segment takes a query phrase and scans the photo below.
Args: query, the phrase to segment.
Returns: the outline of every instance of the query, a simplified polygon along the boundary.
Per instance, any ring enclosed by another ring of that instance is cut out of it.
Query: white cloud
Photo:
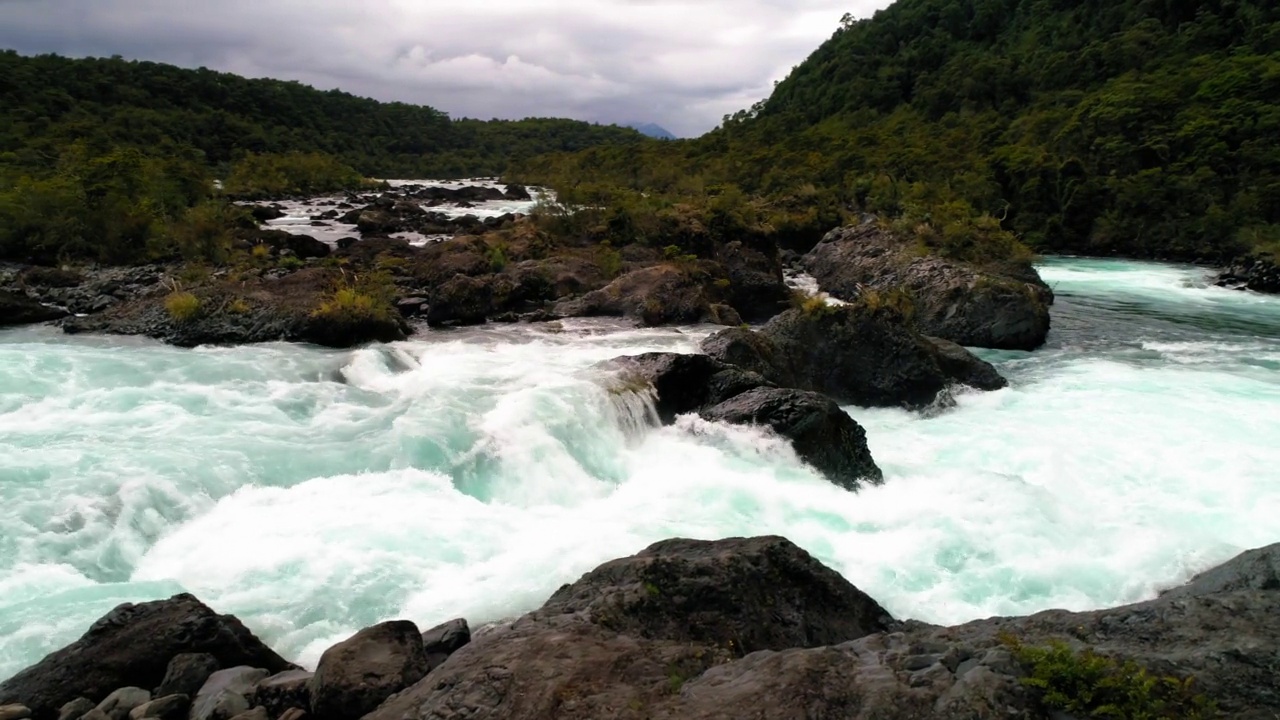
[[[767,96],[773,84],[832,34],[844,12],[866,17],[888,0],[501,0],[473,2],[434,0],[221,0],[217,3],[175,0],[0,0],[0,45],[26,52],[58,52],[71,55],[119,55],[306,82],[327,89],[335,87],[376,98],[429,104],[458,117],[564,116],[603,122],[654,121],[685,137],[700,134],[715,126],[721,117]]]

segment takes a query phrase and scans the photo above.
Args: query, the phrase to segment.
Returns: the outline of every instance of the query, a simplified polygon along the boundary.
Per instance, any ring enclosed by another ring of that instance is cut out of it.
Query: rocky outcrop
[[[654,402],[660,420],[665,423],[672,423],[677,416],[702,410],[718,404],[746,391],[769,384],[763,377],[718,361],[704,354],[647,353],[616,358],[606,365],[620,370],[623,381],[630,386],[653,387],[655,394]]]
[[[785,388],[757,387],[705,410],[700,414],[707,420],[766,427],[790,441],[797,455],[822,473],[828,480],[848,490],[857,490],[863,482],[880,483],[883,477],[868,448],[865,430],[828,397],[816,393]]]
[[[1219,274],[1216,285],[1238,289],[1269,293],[1280,293],[1280,265],[1273,259],[1260,256],[1247,256],[1235,260]]]
[[[751,247],[740,241],[734,241],[717,248],[716,260],[725,270],[729,284],[728,304],[737,310],[741,317],[750,322],[764,321],[787,309],[791,293],[784,281],[782,267],[778,257],[777,248],[769,242],[764,250]]]
[[[180,694],[193,697],[213,673],[218,671],[221,665],[217,657],[208,653],[180,653],[172,658],[168,664],[163,680],[154,692],[154,696],[161,697]]]
[[[45,657],[42,661],[0,684],[0,703],[21,703],[31,709],[36,720],[53,720],[62,705],[80,696],[96,702],[122,687],[154,688],[162,682],[171,659],[180,653],[201,652],[213,655],[223,667],[247,665],[281,672],[291,665],[262,643],[233,616],[219,615],[190,595],[182,594],[163,601],[121,605],[93,625],[78,641]]]
[[[841,300],[854,301],[868,289],[881,292],[905,291],[914,304],[913,322],[923,334],[950,340],[961,345],[1014,350],[1032,350],[1044,344],[1050,325],[1049,308],[1053,301],[1052,292],[1028,263],[1014,263],[998,268],[983,268],[919,252],[915,240],[901,237],[873,222],[832,230],[803,260],[803,268],[815,278],[822,290]]]
[[[469,643],[471,639],[470,627],[465,619],[455,619],[429,629],[422,634],[424,652],[430,669],[440,666],[449,656]]]
[[[25,269],[7,283],[0,281],[0,288],[31,298],[44,305],[66,309],[58,315],[96,313],[159,291],[165,268],[157,265],[131,267],[90,267],[74,270],[34,266]]]
[[[492,310],[493,291],[489,280],[458,274],[441,285],[431,294],[427,316],[428,323],[433,326],[458,325],[475,325],[485,323]]]
[[[65,310],[55,307],[50,307],[30,298],[18,294],[0,290],[0,327],[24,325],[45,322],[60,319],[68,314]]]
[[[656,544],[635,556],[610,562],[557,591],[542,608],[511,624],[480,635],[424,680],[366,716],[370,720],[463,716],[471,718],[643,718],[678,696],[682,684],[710,668],[758,650],[806,647],[848,640],[885,629],[890,618],[875,602],[783,538],[751,538],[711,542],[676,540]]]
[[[701,348],[716,359],[758,372],[776,385],[823,393],[844,406],[922,408],[933,404],[950,384],[959,382],[985,391],[1004,387],[1006,382],[991,366],[957,345],[937,342],[920,335],[907,324],[898,309],[857,304],[792,309],[774,318],[758,332],[741,329],[725,330],[705,340]]]
[[[362,630],[350,638],[330,648],[322,655],[311,683],[311,714],[319,720],[343,720],[359,717],[373,710],[389,697],[421,680],[430,669],[423,645],[422,634],[414,623],[406,621],[391,621]]]
[[[711,316],[710,307],[715,298],[699,273],[672,265],[662,264],[627,273],[600,290],[589,292],[581,298],[560,303],[555,309],[558,314],[565,316],[609,316],[633,318],[648,326],[702,322]]]
[[[92,316],[71,318],[62,323],[64,331],[70,333],[97,332],[146,336],[184,347],[203,345],[260,343],[282,341],[305,342],[331,347],[349,347],[370,342],[387,342],[405,339],[412,330],[394,307],[339,307],[329,314],[318,311],[332,295],[337,273],[326,268],[309,268],[283,276],[260,279],[251,284],[213,283],[190,291],[190,304],[180,315],[172,304],[173,293],[151,295]]]

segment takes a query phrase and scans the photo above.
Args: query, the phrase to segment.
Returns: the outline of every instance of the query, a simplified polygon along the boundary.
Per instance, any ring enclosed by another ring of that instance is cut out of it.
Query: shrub
[[[1044,709],[1061,711],[1084,718],[1113,718],[1117,720],[1204,720],[1220,716],[1213,703],[1193,690],[1194,679],[1154,675],[1133,661],[1120,661],[1088,649],[1077,652],[1059,640],[1043,646],[1028,646],[1011,637],[1001,638],[1029,673],[1022,681],[1035,695]]]
[[[606,241],[598,245],[596,260],[599,267],[606,277],[611,278],[617,277],[621,273],[623,265],[623,260],[621,254]]]
[[[312,316],[341,323],[388,322],[397,315],[392,303],[395,294],[395,288],[385,270],[363,274],[350,281],[344,276],[331,293],[313,312]]]
[[[295,271],[305,266],[305,262],[296,256],[292,255],[288,255],[280,259],[278,266],[283,269],[291,271]]]
[[[232,314],[241,315],[249,313],[251,311],[251,307],[247,300],[243,298],[236,298],[227,305],[227,312]]]
[[[500,272],[506,267],[508,260],[504,244],[500,243],[487,246],[486,257],[492,272]]]
[[[194,318],[201,309],[201,300],[189,292],[179,291],[170,294],[165,300],[165,306],[168,313],[173,320],[180,322],[185,322]]]

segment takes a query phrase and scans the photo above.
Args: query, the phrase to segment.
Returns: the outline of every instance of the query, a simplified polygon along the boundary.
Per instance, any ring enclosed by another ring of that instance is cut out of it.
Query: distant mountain
[[[633,123],[626,126],[650,137],[665,140],[673,140],[677,139],[674,134],[662,127],[654,123]]]

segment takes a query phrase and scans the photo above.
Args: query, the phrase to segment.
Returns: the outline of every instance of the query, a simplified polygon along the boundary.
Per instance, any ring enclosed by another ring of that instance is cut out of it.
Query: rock
[[[77,720],[87,713],[95,708],[96,704],[86,698],[81,697],[68,702],[59,709],[57,716],[58,720]]]
[[[45,322],[60,319],[69,315],[66,311],[61,309],[44,305],[37,301],[15,293],[0,290],[0,327],[14,326]]]
[[[729,302],[742,317],[750,321],[766,320],[787,309],[791,292],[785,283],[777,249],[770,241],[763,250],[750,247],[738,240],[717,247],[716,260],[726,271],[729,282]]]
[[[427,323],[432,326],[484,324],[492,309],[492,287],[487,280],[459,274],[448,280],[431,294],[430,305],[427,315]]]
[[[250,207],[250,213],[255,220],[260,223],[265,223],[271,220],[277,219],[285,217],[285,213],[278,207],[255,205]]]
[[[332,249],[329,245],[311,236],[295,234],[277,230],[259,231],[257,238],[258,242],[267,244],[279,251],[288,251],[300,259],[322,258],[327,256],[331,253]]]
[[[745,328],[730,328],[711,335],[700,344],[700,350],[717,361],[765,376],[780,376],[781,361],[777,356],[778,349],[774,343],[766,339],[758,333]],[[784,381],[790,381],[790,377],[780,377]]]
[[[9,704],[7,705],[0,705],[0,720],[25,720],[33,716],[30,709],[23,705],[17,704]]]
[[[31,708],[36,720],[53,720],[62,705],[78,697],[100,699],[119,687],[154,687],[162,683],[171,657],[184,652],[209,652],[224,666],[248,664],[278,672],[291,668],[290,664],[261,642],[232,615],[219,615],[188,593],[160,601],[120,605],[91,626],[81,638],[0,684],[0,703],[21,703]]]
[[[154,697],[163,697],[174,695],[194,696],[213,673],[219,670],[221,666],[217,658],[208,653],[180,653],[172,658],[167,667],[164,677],[154,692]]]
[[[959,345],[950,341],[926,336],[924,339],[937,351],[936,357],[942,371],[956,382],[981,390],[997,390],[1008,386],[1007,380],[997,372],[993,366]]]
[[[1221,593],[1247,590],[1274,591],[1280,590],[1280,543],[1248,551],[1222,565],[1198,575],[1186,584],[1166,592],[1161,596],[1167,598],[1203,597]]]
[[[207,680],[193,699],[188,720],[228,720],[248,711],[251,707],[247,698],[253,691],[257,683],[268,676],[268,671],[245,666],[239,666],[216,672]]]
[[[152,718],[163,720],[183,720],[186,716],[191,704],[190,697],[184,694],[174,694],[158,698],[134,708],[129,714],[130,720],[146,720]]]
[[[422,635],[424,650],[427,658],[429,669],[434,669],[443,663],[449,656],[469,643],[471,639],[471,632],[466,619],[455,619],[425,631]]]
[[[386,234],[398,232],[404,229],[402,222],[388,211],[382,210],[366,210],[362,211],[356,211],[354,219],[349,215],[343,218],[344,222],[355,225],[362,234]]]
[[[793,309],[774,318],[759,331],[761,338],[773,345],[772,353],[764,352],[747,364],[770,365],[766,377],[778,384],[824,393],[842,405],[921,408],[930,405],[951,382],[981,381],[990,388],[994,368],[987,373],[979,372],[982,361],[958,347],[948,346],[945,358],[938,346],[913,330],[896,308],[853,304],[813,309]],[[745,354],[748,344],[740,343],[734,347]]]
[[[714,541],[674,540],[659,543],[632,557],[609,562],[556,592],[543,607],[508,625],[479,635],[421,682],[387,701],[364,720],[394,720],[459,717],[475,720],[504,720],[620,718],[710,718],[709,706],[685,704],[681,686],[715,666],[738,658],[777,655],[766,651],[844,642],[890,628],[890,618],[875,602],[790,542],[777,537]],[[761,711],[785,705],[805,718],[801,695],[757,696],[755,708],[714,718],[777,717]],[[846,717],[811,713],[808,717]]]
[[[1242,257],[1234,261],[1220,273],[1216,283],[1220,286],[1270,293],[1280,293],[1280,265],[1274,259],[1258,255]]]
[[[260,682],[248,698],[251,705],[264,707],[272,717],[277,717],[290,708],[305,708],[311,706],[311,684],[314,673],[300,670],[292,670],[274,675]]]
[[[854,301],[868,289],[882,292],[905,291],[914,303],[913,321],[922,334],[943,338],[967,346],[1033,351],[1044,343],[1050,327],[1049,309],[1054,296],[1028,261],[1016,261],[997,268],[982,268],[932,255],[920,255],[915,239],[901,237],[872,222],[832,230],[804,259],[804,268],[817,280],[822,290],[842,300]]]
[[[261,707],[257,707],[234,716],[231,720],[271,720],[267,710]]]
[[[289,708],[280,715],[277,720],[301,720],[307,717],[306,711],[300,708]]]
[[[75,288],[87,280],[83,273],[74,270],[52,267],[32,266],[22,271],[19,276],[19,281],[21,285],[48,288]]]
[[[606,365],[616,368],[625,383],[652,386],[656,394],[655,405],[660,419],[665,423],[673,422],[676,417],[718,404],[748,390],[769,385],[768,381],[759,375],[720,362],[702,354],[647,353],[639,355],[615,358]]]
[[[425,313],[429,306],[426,297],[408,297],[397,300],[396,306],[401,315],[407,318],[417,316]]]
[[[311,714],[320,720],[343,720],[360,717],[372,711],[392,695],[416,683],[427,674],[429,667],[423,644],[422,634],[414,623],[407,621],[391,621],[361,630],[350,638],[326,650],[319,661],[311,686]]]
[[[558,303],[556,312],[567,317],[581,316],[585,317],[604,316],[633,318],[648,326],[682,323],[698,323],[710,317],[711,297],[707,288],[710,283],[710,276],[704,277],[695,271],[670,265],[655,265],[630,272],[616,279],[604,288],[590,292],[581,298]]]
[[[508,184],[503,194],[506,199],[518,201],[528,201],[533,199],[525,186],[514,184]]]
[[[702,412],[702,418],[713,421],[764,426],[790,441],[798,456],[818,470],[833,483],[848,490],[856,490],[865,482],[880,484],[884,477],[868,449],[865,430],[830,399],[817,393],[790,389],[761,387],[747,391]]]
[[[95,706],[82,716],[81,716],[80,720],[108,720],[107,715],[97,708]]]
[[[724,304],[713,304],[709,306],[710,317],[710,321],[715,324],[732,327],[736,327],[743,324],[742,318],[739,314],[732,306]]]
[[[95,707],[110,720],[125,720],[134,709],[151,701],[151,694],[144,689],[133,687],[127,687],[116,690],[110,694]]]

